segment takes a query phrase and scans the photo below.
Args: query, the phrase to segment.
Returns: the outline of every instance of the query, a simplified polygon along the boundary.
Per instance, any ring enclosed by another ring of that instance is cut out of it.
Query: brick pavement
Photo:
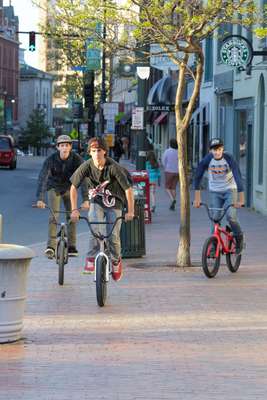
[[[125,261],[125,272],[123,280],[118,283],[110,282],[108,304],[101,310],[96,304],[93,278],[80,275],[87,243],[86,234],[80,234],[79,239],[80,258],[72,260],[67,267],[64,287],[57,287],[57,272],[54,263],[43,258],[43,244],[32,245],[38,257],[32,261],[29,276],[27,305],[24,323],[23,340],[12,344],[0,345],[0,400],[68,400],[72,399],[119,400],[194,400],[244,400],[264,399],[267,394],[267,305],[266,301],[267,279],[266,269],[267,249],[266,218],[248,210],[241,210],[242,223],[246,231],[247,245],[242,266],[237,274],[230,274],[223,265],[215,279],[209,280],[205,278],[200,268],[178,269],[174,268],[179,219],[178,212],[169,212],[167,198],[162,187],[158,194],[158,204],[153,224],[146,226],[147,238],[147,256],[141,259]],[[205,210],[192,210],[192,258],[195,265],[199,264],[201,246],[209,230]]]

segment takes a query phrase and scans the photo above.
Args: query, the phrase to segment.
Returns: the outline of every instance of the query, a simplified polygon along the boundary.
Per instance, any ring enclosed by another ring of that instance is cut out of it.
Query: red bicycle
[[[228,209],[234,205],[232,204],[223,209],[214,208],[210,208],[204,203],[200,204],[206,208],[210,220],[214,223],[214,232],[211,236],[207,238],[203,246],[202,255],[202,267],[205,274],[208,278],[212,278],[216,276],[220,266],[220,260],[221,254],[225,254],[226,258],[226,263],[228,268],[230,272],[234,273],[238,271],[241,261],[241,254],[236,254],[236,240],[232,232],[231,228],[227,225],[224,227],[221,226],[221,221],[224,217]],[[221,216],[217,217],[213,217],[210,213],[215,210],[217,215],[221,210]]]

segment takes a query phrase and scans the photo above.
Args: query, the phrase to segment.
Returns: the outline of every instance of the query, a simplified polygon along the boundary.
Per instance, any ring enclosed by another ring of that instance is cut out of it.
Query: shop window
[[[205,67],[204,78],[205,82],[207,82],[212,81],[213,77],[213,38],[214,37],[210,36],[206,39],[205,48]]]
[[[263,170],[264,148],[264,132],[265,128],[264,124],[265,112],[265,94],[264,79],[262,75],[261,76],[260,80],[259,97],[259,143],[258,151],[259,149],[258,156],[258,184],[261,185],[263,184]]]

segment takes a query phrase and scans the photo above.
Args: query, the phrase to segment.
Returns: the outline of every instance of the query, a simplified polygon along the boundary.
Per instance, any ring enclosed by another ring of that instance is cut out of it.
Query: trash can
[[[35,256],[32,250],[26,247],[9,244],[0,244],[0,343],[12,342],[20,339],[23,325],[23,320],[26,297],[27,272],[31,259]]]
[[[144,215],[145,197],[136,197],[135,200],[135,214],[136,218],[134,220],[127,222],[122,221],[121,232],[121,240],[122,254],[122,258],[135,258],[144,256],[146,254],[145,235],[145,219]]]

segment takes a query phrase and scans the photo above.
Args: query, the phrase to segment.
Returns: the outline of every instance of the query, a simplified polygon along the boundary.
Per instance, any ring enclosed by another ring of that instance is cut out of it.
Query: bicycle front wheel
[[[210,236],[205,242],[203,246],[202,255],[202,267],[205,274],[208,278],[212,278],[215,277],[219,269],[220,263],[220,251],[218,257],[216,257],[216,250],[218,242],[217,238],[213,236]]]
[[[230,272],[234,273],[238,271],[241,261],[242,256],[241,255],[241,254],[236,255],[236,247],[235,238],[234,238],[229,241],[229,246],[230,252],[226,254],[226,260],[227,266]]]
[[[100,307],[102,307],[105,305],[107,294],[107,283],[105,278],[106,276],[107,260],[102,256],[98,256],[96,260],[96,292],[97,302]]]
[[[59,240],[57,247],[57,253],[58,273],[58,283],[59,285],[63,285],[64,283],[64,267],[67,262],[67,243],[63,240]]]

